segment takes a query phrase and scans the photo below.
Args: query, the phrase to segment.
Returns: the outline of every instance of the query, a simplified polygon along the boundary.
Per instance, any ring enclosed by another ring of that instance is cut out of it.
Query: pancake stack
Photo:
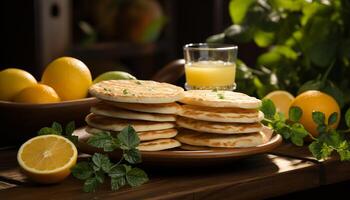
[[[242,93],[229,91],[195,90],[185,91],[185,96],[179,101],[184,103],[178,113],[178,117],[176,122],[179,127],[183,127],[178,131],[180,132],[175,138],[182,143],[181,148],[189,150],[199,150],[203,147],[223,147],[227,148],[244,147],[253,147],[265,143],[270,139],[262,132],[263,126],[260,122],[264,117],[263,113],[257,109],[262,105],[260,100]]]
[[[151,81],[133,80],[112,80],[101,82],[93,85],[89,90],[90,94],[100,99],[102,101],[91,108],[91,113],[85,118],[88,125],[85,131],[91,134],[95,134],[102,131],[107,131],[118,132],[130,124],[136,131],[140,138],[141,142],[138,148],[141,151],[156,151],[174,148],[181,145],[177,140],[173,139],[178,133],[175,128],[176,114],[180,106],[175,102],[179,100],[183,97],[183,89],[179,87],[170,84]]]

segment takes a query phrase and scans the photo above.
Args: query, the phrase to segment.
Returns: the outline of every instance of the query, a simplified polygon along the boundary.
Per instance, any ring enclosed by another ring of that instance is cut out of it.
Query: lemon
[[[17,94],[22,90],[27,87],[34,85],[37,83],[36,79],[29,73],[23,70],[14,68],[9,68],[4,70],[0,71],[0,100],[10,101]]]
[[[31,179],[37,182],[42,183],[56,183],[61,181],[65,179],[70,173],[70,169],[76,164],[77,158],[77,150],[73,143],[64,137],[56,135],[41,135],[33,138],[24,143],[20,148],[17,155],[17,159],[20,166],[26,175]]]
[[[312,112],[316,111],[323,112],[326,118],[326,125],[329,117],[334,112],[338,113],[338,118],[335,124],[332,125],[333,128],[336,129],[339,123],[340,119],[340,108],[338,104],[334,98],[325,93],[318,91],[314,90],[310,90],[303,93],[297,96],[290,106],[300,107],[303,112],[300,122],[305,128],[309,132],[316,137],[318,136],[317,126],[315,122],[313,121],[312,116]]]
[[[93,82],[94,84],[102,81],[109,80],[136,80],[136,78],[130,74],[126,72],[120,71],[108,71],[110,72],[106,72],[100,75],[96,78],[95,78]]]
[[[276,109],[278,112],[282,112],[287,119],[289,116],[289,109],[291,104],[294,99],[294,96],[288,92],[286,91],[281,90],[277,90],[272,92],[271,92],[264,97],[264,98],[272,100],[276,107]]]
[[[15,96],[13,100],[16,102],[23,103],[32,103],[36,104],[43,103],[55,103],[60,101],[60,99],[54,89],[49,86],[42,84],[38,84],[31,86],[24,89]]]
[[[57,93],[62,100],[71,100],[85,98],[88,92],[88,89],[92,83],[91,73],[86,65],[81,61],[77,59],[70,57],[62,57],[55,60],[48,65],[45,70],[42,77],[41,82],[52,87]]]

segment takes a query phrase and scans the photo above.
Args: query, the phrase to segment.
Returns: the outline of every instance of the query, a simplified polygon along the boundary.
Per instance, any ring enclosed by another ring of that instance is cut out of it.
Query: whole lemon
[[[327,124],[329,116],[334,112],[338,113],[338,118],[336,122],[331,126],[335,129],[338,125],[340,120],[340,108],[338,104],[334,98],[327,94],[320,91],[311,90],[300,94],[294,100],[291,104],[291,108],[293,106],[300,107],[303,112],[300,122],[305,128],[309,132],[315,137],[319,136],[318,135],[317,126],[315,122],[314,122],[312,118],[312,112],[317,111],[324,113],[326,118],[325,123]]]
[[[60,98],[52,87],[42,84],[37,84],[32,86],[31,86],[24,89],[15,96],[13,100],[16,102],[23,103],[32,103],[36,104],[43,103],[55,103],[60,101]]]
[[[94,79],[93,84],[103,81],[108,80],[136,80],[136,77],[135,77],[130,74],[126,72],[120,71],[108,71],[110,72],[106,72],[100,75]]]
[[[88,92],[88,89],[92,83],[92,79],[91,74],[87,66],[81,61],[77,59],[70,57],[62,57],[55,60],[48,65],[43,73],[41,82],[52,87],[57,93],[62,100],[71,100],[85,98]]]
[[[14,68],[9,68],[4,70],[0,71],[0,100],[10,101],[17,94],[22,90],[27,87],[37,84],[37,82],[35,78],[29,73],[23,70]]]

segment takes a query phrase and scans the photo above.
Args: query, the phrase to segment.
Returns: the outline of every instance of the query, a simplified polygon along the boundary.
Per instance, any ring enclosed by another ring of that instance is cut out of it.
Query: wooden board
[[[18,180],[18,168],[11,173],[7,178],[26,182],[20,183],[15,187],[0,190],[0,199],[28,199],[28,194],[32,197],[46,199],[116,199],[145,199],[149,198],[166,199],[214,199],[223,198],[228,195],[233,195],[237,199],[248,199],[265,198],[294,191],[298,191],[319,186],[319,169],[317,165],[311,162],[271,155],[260,155],[219,166],[181,169],[175,168],[154,167],[145,169],[150,176],[150,182],[142,186],[135,188],[131,188],[127,187],[115,192],[110,191],[108,184],[103,185],[96,193],[86,193],[82,192],[82,182],[71,177],[59,184],[46,186],[34,184],[25,179]]]

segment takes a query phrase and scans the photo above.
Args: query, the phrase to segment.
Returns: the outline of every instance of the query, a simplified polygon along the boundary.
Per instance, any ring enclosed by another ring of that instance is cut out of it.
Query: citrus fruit
[[[94,84],[102,81],[109,80],[136,80],[136,78],[130,74],[126,72],[118,71],[110,71],[102,74],[95,78],[93,82]]]
[[[0,71],[0,100],[10,101],[15,95],[25,88],[29,86],[35,85],[37,82],[35,78],[29,73],[23,70],[14,68],[9,68],[4,70]]]
[[[338,118],[336,122],[331,126],[335,129],[338,125],[340,120],[340,108],[335,99],[329,95],[325,93],[318,91],[314,90],[310,90],[300,94],[294,100],[291,105],[292,106],[300,107],[303,112],[300,122],[305,128],[309,132],[316,137],[318,136],[317,126],[315,122],[313,121],[312,117],[312,113],[315,111],[323,112],[326,118],[325,123],[327,124],[329,116],[334,112],[338,113]]]
[[[294,99],[294,96],[288,92],[287,91],[277,90],[272,92],[271,92],[264,97],[264,98],[272,100],[276,107],[276,109],[278,112],[282,112],[287,119],[289,114],[289,109],[291,104]]]
[[[54,183],[59,182],[66,178],[70,173],[70,169],[76,164],[77,158],[77,150],[73,143],[67,139],[61,136],[57,135],[41,135],[33,138],[24,143],[20,148],[17,155],[17,159],[20,166],[25,174],[31,179],[37,182],[42,183]]]
[[[24,89],[20,92],[14,97],[13,101],[21,103],[32,103],[36,104],[43,103],[52,103],[59,102],[60,98],[52,87],[42,84],[35,84],[37,85],[30,86]]]
[[[62,57],[55,60],[48,65],[45,70],[41,79],[42,83],[51,86],[57,93],[62,100],[71,100],[85,98],[88,92],[88,89],[92,83],[91,73],[88,68],[84,63],[77,59],[70,57]]]

